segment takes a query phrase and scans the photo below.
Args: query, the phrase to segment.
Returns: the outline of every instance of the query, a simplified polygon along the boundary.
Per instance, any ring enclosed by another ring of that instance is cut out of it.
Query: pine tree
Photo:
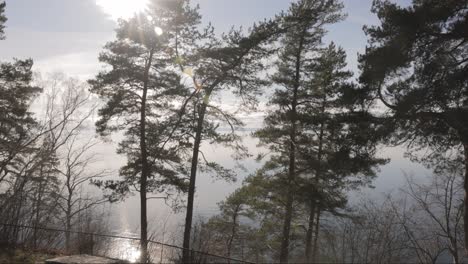
[[[149,261],[147,249],[147,193],[187,190],[183,175],[185,171],[183,164],[185,152],[190,147],[189,136],[183,129],[185,122],[178,122],[176,102],[181,101],[190,95],[188,87],[184,85],[174,52],[183,47],[185,38],[190,30],[199,20],[197,10],[190,7],[188,1],[155,1],[150,5],[146,14],[142,13],[127,21],[121,20],[117,33],[117,39],[107,44],[104,51],[100,56],[100,61],[111,66],[110,70],[101,72],[95,79],[90,81],[92,92],[98,94],[107,103],[99,110],[100,119],[97,123],[97,131],[103,135],[118,131],[125,131],[125,139],[119,145],[118,153],[127,155],[128,164],[120,169],[120,173],[123,179],[118,181],[97,182],[114,191],[111,198],[118,199],[136,190],[140,193],[141,215],[141,262]],[[131,186],[139,186],[133,190]],[[174,24],[180,27],[175,29]]]
[[[33,73],[32,72],[33,61],[31,59],[25,60],[18,60],[16,59],[12,62],[0,63],[0,187],[8,177],[13,177],[12,182],[17,177],[23,159],[23,155],[33,152],[37,140],[43,133],[34,134],[33,131],[37,130],[37,120],[33,117],[33,113],[29,109],[31,104],[42,90],[32,84]],[[4,24],[7,19],[4,13],[5,12],[6,2],[0,3],[0,39],[4,39]],[[1,197],[0,202],[3,202],[3,197]]]
[[[230,195],[223,201],[218,204],[220,212],[219,214],[212,217],[206,222],[205,227],[211,234],[210,248],[209,246],[210,253],[222,255],[228,258],[233,258],[242,259],[241,253],[242,249],[242,241],[250,230],[249,226],[244,223],[245,219],[253,216],[254,212],[247,206],[246,201],[249,194],[245,193],[246,189],[240,188]]]
[[[15,161],[22,153],[27,152],[29,147],[32,147],[35,137],[30,133],[37,123],[29,109],[33,99],[42,91],[39,88],[31,85],[32,79],[32,60],[15,60],[14,62],[8,63],[2,63],[0,66],[0,83],[1,81],[0,91],[0,184],[7,177],[11,167]]]
[[[286,194],[285,209],[280,257],[280,262],[287,262],[289,254],[289,245],[291,224],[293,216],[293,208],[295,188],[295,184],[298,175],[297,164],[298,147],[300,143],[300,138],[304,130],[300,120],[303,112],[307,110],[302,100],[307,100],[307,88],[305,84],[310,77],[306,69],[311,66],[312,60],[321,43],[324,32],[324,25],[339,21],[343,16],[339,13],[343,6],[337,1],[328,1],[302,0],[292,4],[288,12],[283,17],[283,27],[289,29],[281,40],[281,46],[279,58],[277,62],[277,71],[272,78],[273,82],[281,88],[276,89],[270,101],[270,105],[274,107],[273,111],[268,114],[265,120],[265,127],[255,133],[262,145],[267,145],[273,153],[271,160],[276,166],[271,166],[270,170],[274,170],[279,177],[283,179],[284,190]]]
[[[346,205],[346,191],[368,184],[376,177],[376,167],[385,164],[386,160],[375,158],[379,134],[372,135],[368,128],[371,124],[360,120],[356,123],[356,117],[366,113],[359,105],[348,104],[346,96],[348,91],[355,88],[348,80],[353,74],[346,70],[346,55],[343,49],[337,47],[332,43],[320,51],[318,56],[310,66],[309,73],[313,76],[306,85],[305,93],[301,102],[305,108],[302,117],[304,132],[301,136],[299,147],[299,157],[298,166],[301,170],[299,184],[307,204],[309,205],[309,224],[306,239],[305,257],[308,262],[317,260],[317,254],[312,252],[312,231],[314,227],[314,218],[316,219],[315,226],[319,226],[319,216],[321,211],[333,211]],[[316,240],[319,229],[315,228]]]
[[[254,26],[246,36],[242,30],[231,30],[228,34],[224,34],[220,39],[213,37],[200,48],[196,55],[198,59],[193,69],[194,75],[194,84],[196,91],[193,101],[193,114],[195,122],[193,128],[194,138],[191,165],[183,245],[184,249],[183,262],[191,262],[190,251],[190,242],[194,203],[196,176],[200,166],[199,159],[200,148],[204,140],[222,144],[227,147],[233,148],[238,157],[245,156],[247,150],[239,143],[240,137],[235,133],[237,128],[244,124],[235,117],[211,101],[212,98],[221,93],[229,91],[241,99],[243,107],[253,107],[257,102],[257,96],[267,82],[258,76],[265,68],[265,59],[273,52],[265,48],[280,31],[275,21],[265,21]],[[224,177],[231,178],[235,175],[218,164],[207,161],[203,157],[205,168],[209,168]],[[230,133],[219,133],[218,128],[221,122],[229,125]]]
[[[426,0],[415,0],[409,7],[402,7],[388,1],[375,1],[372,10],[380,18],[380,25],[364,28],[370,42],[365,53],[360,58],[361,78],[363,87],[358,95],[361,99],[377,100],[386,107],[386,114],[376,115],[378,119],[387,119],[388,130],[392,135],[387,143],[394,144],[405,144],[411,157],[438,171],[448,165],[447,159],[455,159],[465,165],[465,190],[468,194],[468,77],[468,12],[468,2],[455,0],[446,1]],[[465,228],[465,247],[468,251],[468,201],[465,200],[464,220]],[[427,155],[421,157],[415,154],[424,149]]]

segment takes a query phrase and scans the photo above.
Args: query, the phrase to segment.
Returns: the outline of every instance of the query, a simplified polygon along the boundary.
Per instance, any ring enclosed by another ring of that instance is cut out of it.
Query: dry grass
[[[0,264],[9,263],[21,263],[28,264],[41,263],[45,263],[45,260],[56,257],[58,254],[48,253],[44,253],[25,250],[17,249],[0,249]]]

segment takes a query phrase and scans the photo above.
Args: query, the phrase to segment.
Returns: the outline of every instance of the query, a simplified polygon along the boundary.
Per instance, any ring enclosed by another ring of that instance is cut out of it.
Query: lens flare
[[[155,27],[154,32],[155,30],[156,35],[161,36],[163,34],[163,30],[159,27]]]

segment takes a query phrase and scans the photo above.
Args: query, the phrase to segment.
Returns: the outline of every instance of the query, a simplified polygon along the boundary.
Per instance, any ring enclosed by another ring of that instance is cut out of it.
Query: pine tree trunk
[[[235,211],[233,213],[232,223],[233,225],[231,229],[231,234],[228,241],[227,250],[227,257],[229,258],[231,257],[232,245],[237,232],[237,219],[239,210],[239,206],[237,206]],[[229,259],[227,263],[231,263]]]
[[[187,207],[184,232],[183,248],[183,263],[191,263],[190,245],[191,229],[192,225],[194,200],[195,190],[196,176],[198,164],[198,159],[201,142],[202,138],[203,124],[207,106],[207,103],[205,99],[201,106],[200,106],[196,132],[193,150],[192,157],[191,166],[191,170],[189,186],[188,195]],[[208,92],[205,98],[209,98],[210,94]]]
[[[468,140],[467,140],[463,142],[464,152],[464,158],[465,158],[464,162],[465,168],[464,189],[465,194],[464,197],[464,241],[465,255],[468,256]]]
[[[146,103],[147,97],[149,76],[149,72],[151,68],[154,50],[150,50],[149,56],[145,71],[144,79],[143,92],[141,101],[140,118],[140,141],[141,163],[140,195],[140,205],[141,209],[140,222],[140,232],[141,240],[140,245],[141,249],[141,257],[140,262],[145,263],[149,261],[148,249],[147,228],[147,181],[149,174],[149,168],[147,148],[146,141]]]
[[[290,229],[292,218],[292,211],[293,199],[292,194],[288,194],[287,202],[286,207],[286,212],[284,222],[283,224],[282,239],[280,257],[280,263],[288,263],[289,251],[289,240]]]
[[[306,245],[305,252],[306,262],[310,264],[312,260],[311,256],[312,250],[312,240],[314,227],[315,215],[315,200],[311,199],[311,203],[309,211],[309,221],[306,236]]]
[[[311,254],[312,246],[312,237],[315,213],[315,211],[319,209],[317,205],[316,197],[318,188],[317,184],[321,176],[322,169],[321,162],[323,154],[323,149],[324,127],[324,123],[322,120],[320,127],[320,132],[319,136],[318,141],[319,146],[318,147],[317,158],[318,164],[315,177],[312,182],[313,183],[312,190],[312,196],[310,210],[309,227],[307,231],[306,238],[306,259],[308,263],[310,263],[315,260],[312,256],[316,254]],[[324,97],[321,111],[322,115],[325,111],[325,95]]]
[[[295,172],[296,160],[296,138],[297,128],[296,122],[297,114],[296,110],[297,100],[297,86],[294,91],[294,95],[292,105],[292,121],[291,119],[292,127],[290,136],[289,159],[289,166],[287,184],[287,192],[286,211],[283,226],[282,238],[280,254],[280,263],[287,263],[289,255],[290,230],[291,226],[293,211],[294,194],[293,187],[296,171]]]
[[[295,60],[295,75],[293,97],[291,104],[291,127],[290,136],[289,159],[289,163],[287,187],[286,211],[283,226],[282,239],[280,253],[280,263],[288,263],[289,254],[290,230],[293,212],[294,192],[292,186],[294,183],[296,171],[296,151],[297,117],[297,104],[298,90],[300,86],[301,74],[301,65],[302,59],[301,57],[303,49],[304,37],[301,37],[297,54]]]
[[[320,213],[321,215],[320,205],[317,205],[317,209],[315,225],[315,235],[314,239],[313,252],[312,259],[313,263],[318,263],[319,258],[318,241],[319,232],[320,224]]]

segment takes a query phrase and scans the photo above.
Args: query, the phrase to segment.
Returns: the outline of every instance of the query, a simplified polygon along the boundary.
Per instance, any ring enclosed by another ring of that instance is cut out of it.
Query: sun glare
[[[116,20],[120,18],[124,18],[125,19],[129,18],[134,15],[134,14],[144,10],[147,6],[149,0],[96,0],[96,4],[103,9],[103,11],[112,17],[112,19]]]
[[[163,30],[159,27],[155,27],[155,30],[154,28],[156,35],[158,35],[159,36],[163,34]]]
[[[125,240],[120,243],[116,248],[119,253],[119,258],[126,260],[132,263],[134,263],[138,261],[141,255],[141,253],[137,246],[133,244],[129,241]]]
[[[128,256],[128,260],[133,263],[137,262],[140,259],[141,253],[139,250],[135,249],[134,249],[130,252],[129,252]]]

